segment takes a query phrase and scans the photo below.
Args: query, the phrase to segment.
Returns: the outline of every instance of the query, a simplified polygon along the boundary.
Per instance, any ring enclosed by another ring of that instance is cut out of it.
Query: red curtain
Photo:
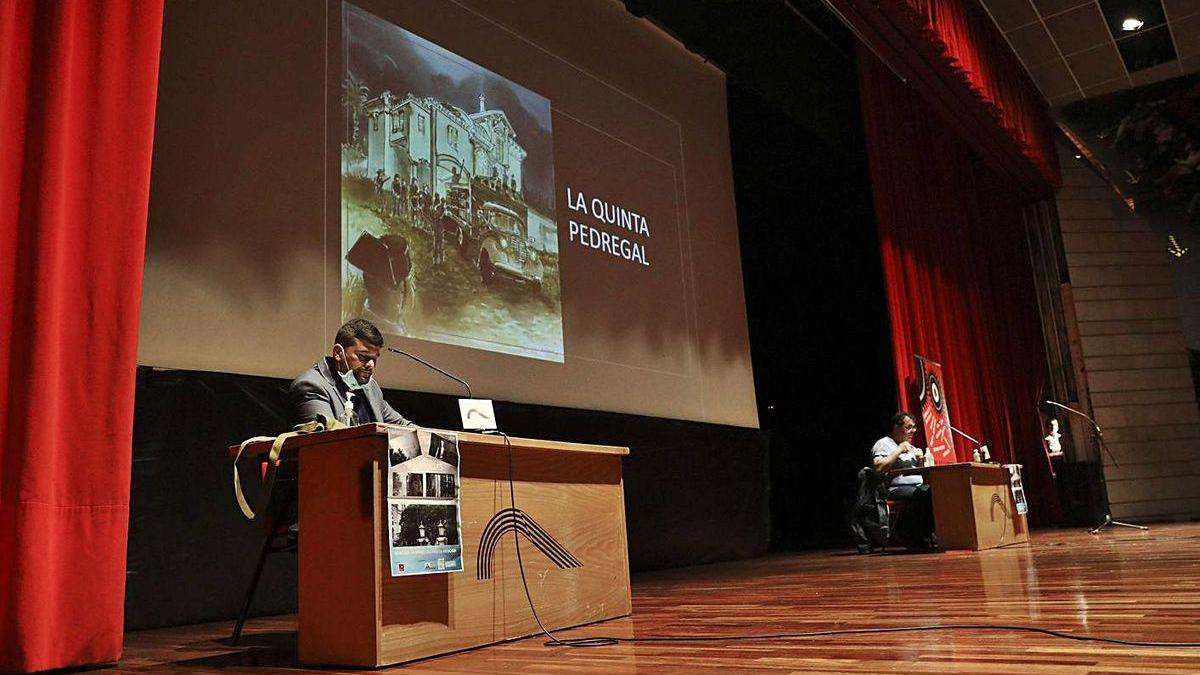
[[[137,333],[163,4],[161,0],[8,0],[0,3],[0,312],[0,438],[0,672],[22,672],[115,661],[121,654]]]
[[[860,87],[876,216],[879,230],[897,373],[898,400],[909,409],[916,410],[915,353],[942,363],[952,425],[987,443],[997,460],[1023,464],[1032,517],[1043,520],[1057,516],[1057,499],[1041,444],[1036,402],[1047,368],[1021,203],[972,154],[933,112],[867,50],[859,47]],[[958,460],[970,460],[970,446],[955,438]]]
[[[1046,102],[1002,35],[976,0],[829,0],[837,10],[879,57],[911,84],[936,113],[943,115],[949,124],[998,175],[1007,179],[1014,192],[1032,198],[1049,196],[1061,180],[1053,142],[1055,128]]]
[[[1049,185],[1057,186],[1060,182],[1059,168],[1054,145],[1054,125],[1044,98],[989,16],[985,12],[977,0],[903,0],[921,19],[920,23],[931,31],[927,38],[935,41],[952,61],[950,65],[961,72],[977,95],[992,107],[997,121],[1016,141],[1024,153],[1040,170]]]

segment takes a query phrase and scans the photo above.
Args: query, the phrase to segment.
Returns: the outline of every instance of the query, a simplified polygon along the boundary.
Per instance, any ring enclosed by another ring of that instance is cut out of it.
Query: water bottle
[[[353,392],[346,392],[343,412],[339,418],[339,421],[346,426],[353,426]]]

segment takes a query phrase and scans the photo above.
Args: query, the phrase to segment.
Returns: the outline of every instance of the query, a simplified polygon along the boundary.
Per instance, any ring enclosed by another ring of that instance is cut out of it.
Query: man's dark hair
[[[891,424],[890,428],[893,429],[902,425],[905,418],[912,419],[915,425],[917,422],[917,418],[911,413],[904,411],[900,411],[893,415],[891,419]]]
[[[353,346],[356,339],[364,343],[377,347],[383,347],[383,336],[376,326],[369,321],[359,318],[348,321],[340,327],[335,336],[335,343],[347,348]]]

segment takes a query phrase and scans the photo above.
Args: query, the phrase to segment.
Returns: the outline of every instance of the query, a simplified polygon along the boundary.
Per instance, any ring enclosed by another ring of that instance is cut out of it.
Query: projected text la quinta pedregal
[[[600,224],[623,229],[634,235],[650,238],[650,231],[645,217],[629,209],[609,202],[599,197],[594,197],[589,201],[583,191],[574,191],[569,185],[566,189],[567,204],[569,209],[592,217]],[[650,266],[644,245],[628,238],[622,234],[613,234],[586,223],[582,223],[571,219],[569,223],[569,240],[585,247],[601,251],[633,263]]]

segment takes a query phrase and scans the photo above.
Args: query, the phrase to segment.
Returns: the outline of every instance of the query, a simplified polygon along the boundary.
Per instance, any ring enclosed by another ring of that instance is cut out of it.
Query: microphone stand
[[[1099,445],[1109,457],[1114,465],[1119,467],[1119,463],[1104,443],[1102,431],[1094,419],[1082,412],[1051,400],[1045,399],[1044,403],[1067,411],[1084,419],[1089,422]],[[1105,501],[1106,513],[1103,522],[1088,531],[1092,534],[1097,534],[1110,526],[1117,526],[1146,531],[1150,529],[1145,526],[1119,521],[1112,518],[1108,503],[1107,492],[1105,488]],[[1101,467],[1101,474],[1103,477],[1103,471]]]
[[[474,399],[470,385],[464,380],[420,358],[408,352],[392,347],[387,347],[388,351],[408,357],[443,375],[460,383],[466,388],[468,399]]]

